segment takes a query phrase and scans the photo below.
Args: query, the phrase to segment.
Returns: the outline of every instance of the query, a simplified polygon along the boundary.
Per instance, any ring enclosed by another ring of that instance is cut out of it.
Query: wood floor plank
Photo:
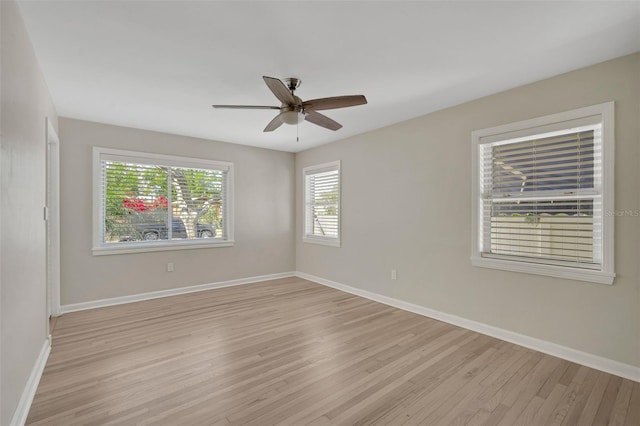
[[[490,356],[490,358],[483,360],[481,355],[476,360],[480,362],[473,367],[470,363],[463,380],[457,387],[458,389],[451,395],[436,409],[421,410],[426,414],[423,421],[427,424],[446,424],[450,422],[455,414],[459,414],[462,410],[463,406],[478,396],[483,389],[479,384],[496,371],[501,369],[514,355],[510,346],[506,346],[501,351]],[[420,416],[415,417],[420,420]]]
[[[574,364],[578,368],[574,369],[570,366],[568,371],[571,371],[572,380],[568,383],[562,377],[558,383],[566,387],[566,391],[559,402],[545,421],[549,426],[559,426],[563,423],[574,406],[578,397],[580,387],[585,381],[589,370]]]
[[[206,291],[67,314],[52,320],[53,346],[26,423],[30,425],[313,425],[498,425],[526,424],[575,425],[605,424],[640,425],[640,384],[408,312],[293,277],[273,281]]]
[[[539,423],[535,423],[534,420],[538,412],[542,407],[546,400],[536,395],[529,402],[524,409],[511,424],[518,425],[520,424],[525,425],[541,424]]]
[[[613,414],[613,409],[616,397],[618,395],[622,379],[614,376],[610,378],[610,379],[601,400],[593,422],[596,425],[608,425]]]
[[[544,401],[544,403],[537,412],[533,419],[532,424],[548,424],[550,423],[549,419],[553,413],[555,409],[561,402],[564,398],[567,393],[572,391],[567,389],[567,386],[560,383],[557,383],[554,388]]]
[[[489,367],[487,376],[480,380],[479,386],[474,386],[475,390],[462,389],[459,396],[460,400],[454,408],[448,410],[447,414],[441,419],[441,424],[467,424],[480,411],[484,411],[488,419],[490,411],[480,409],[486,400],[494,395],[497,391],[506,381],[507,377],[512,375],[525,363],[528,353],[512,346],[508,346],[504,349],[509,351],[508,356],[502,360],[497,362],[494,368]]]
[[[625,419],[625,424],[630,426],[635,425],[640,425],[640,383],[634,382],[629,404]]]
[[[515,424],[516,420],[531,401],[536,397],[538,392],[542,386],[561,362],[559,359],[548,357],[543,357],[540,361],[524,378],[519,384],[516,391],[507,395],[502,404],[510,407],[505,415],[497,425],[508,426]]]
[[[633,388],[633,382],[626,380],[622,380],[620,388],[615,399],[612,413],[608,424],[612,426],[620,426],[624,425],[629,406],[631,395]]]
[[[566,414],[563,413],[559,415],[558,421],[563,416],[560,424],[565,426],[578,424],[578,419],[584,415],[584,409],[593,390],[600,372],[586,367],[581,367],[581,371],[574,382],[575,386],[575,393],[571,395],[566,403],[567,409]],[[561,406],[559,410],[563,410]]]

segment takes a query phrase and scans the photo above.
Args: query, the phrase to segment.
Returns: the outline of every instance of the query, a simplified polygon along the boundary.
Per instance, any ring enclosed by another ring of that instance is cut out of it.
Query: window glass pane
[[[224,211],[225,205],[223,192],[225,172],[215,170],[188,168],[175,168],[171,168],[172,176],[172,212],[174,221],[184,228],[185,238],[222,238],[224,226]]]
[[[104,243],[109,244],[121,242],[194,239],[199,238],[224,238],[224,212],[225,206],[223,189],[226,172],[215,170],[158,166],[111,161],[103,161],[104,207]],[[169,179],[171,183],[171,193],[168,192]]]
[[[167,169],[163,167],[110,161],[106,161],[102,163],[104,169],[103,180],[105,197],[104,202],[104,243],[108,244],[128,241],[149,240],[162,240],[168,238],[168,228]]]
[[[575,199],[562,199],[564,200],[505,202],[495,202],[489,203],[491,221],[490,252],[496,254],[532,257],[542,259],[589,263],[594,261],[593,249],[594,239],[594,231],[593,200]]]
[[[313,235],[327,237],[338,238],[339,228],[339,174],[338,170],[330,170],[332,171],[321,172],[308,176],[308,197],[309,203],[308,207],[310,214],[308,218],[312,223],[307,228],[309,233]]]
[[[580,132],[574,132],[563,135],[504,144],[498,144],[492,147],[491,159],[492,165],[492,174],[489,178],[493,193],[498,194],[528,193],[532,191],[563,190],[567,191],[594,188],[594,171],[599,160],[595,154],[594,147],[594,130]]]
[[[524,140],[500,141],[486,145],[482,152],[482,185],[488,197],[483,201],[484,233],[484,253],[576,263],[593,263],[597,261],[599,239],[595,237],[594,207],[600,207],[600,196],[594,192],[576,199],[577,194],[588,194],[580,190],[594,190],[600,167],[600,159],[596,149],[596,127],[549,136],[539,136]]]

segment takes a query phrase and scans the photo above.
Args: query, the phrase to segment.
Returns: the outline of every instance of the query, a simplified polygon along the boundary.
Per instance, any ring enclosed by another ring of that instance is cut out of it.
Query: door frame
[[[46,231],[46,237],[47,241],[46,248],[47,270],[46,274],[47,290],[47,325],[51,316],[59,316],[61,312],[60,309],[60,211],[59,160],[60,142],[55,129],[50,119],[46,117],[46,142],[47,146],[46,177],[46,204],[45,209]]]

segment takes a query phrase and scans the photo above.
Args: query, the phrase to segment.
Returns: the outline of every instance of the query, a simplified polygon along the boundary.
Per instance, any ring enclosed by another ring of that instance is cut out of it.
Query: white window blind
[[[219,245],[231,241],[231,163],[95,148],[94,153],[94,236],[94,253],[101,254],[155,250],[166,247],[193,248],[197,246]]]
[[[531,121],[482,131],[474,136],[477,169],[475,174],[477,193],[477,225],[474,232],[477,241],[472,258],[477,266],[497,267],[508,262],[542,265],[542,269],[515,267],[503,268],[535,273],[554,272],[558,276],[573,277],[562,273],[562,269],[605,272],[604,276],[595,279],[608,281],[612,276],[612,223],[605,214],[612,199],[612,173],[605,183],[605,143],[613,144],[612,136],[606,140],[604,113],[594,115],[591,108],[582,116],[578,114],[560,119],[560,115],[537,119],[538,126],[531,126]],[[501,262],[483,264],[482,259]]]
[[[340,162],[334,162],[305,168],[303,172],[305,187],[305,233],[304,240],[308,242],[316,242],[331,245],[339,245],[340,237]]]
[[[561,262],[579,267],[600,266],[601,252],[598,248],[602,239],[602,228],[598,225],[602,207],[600,182],[601,158],[599,147],[601,143],[601,125],[585,128],[547,137],[539,137],[517,142],[507,141],[484,144],[481,148],[482,173],[483,225],[483,255],[499,255],[532,258],[540,261]]]

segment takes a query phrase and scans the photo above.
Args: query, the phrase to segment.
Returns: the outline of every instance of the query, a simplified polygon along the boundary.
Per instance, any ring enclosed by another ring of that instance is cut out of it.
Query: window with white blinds
[[[599,282],[613,283],[613,220],[610,216],[613,198],[613,104],[610,103],[484,130],[473,132],[474,156],[474,239],[472,261],[475,265]]]
[[[303,174],[305,193],[305,206],[304,241],[309,242],[335,246],[340,246],[340,161],[304,168]]]
[[[108,254],[228,245],[232,244],[232,163],[99,148],[94,148],[94,254]]]

